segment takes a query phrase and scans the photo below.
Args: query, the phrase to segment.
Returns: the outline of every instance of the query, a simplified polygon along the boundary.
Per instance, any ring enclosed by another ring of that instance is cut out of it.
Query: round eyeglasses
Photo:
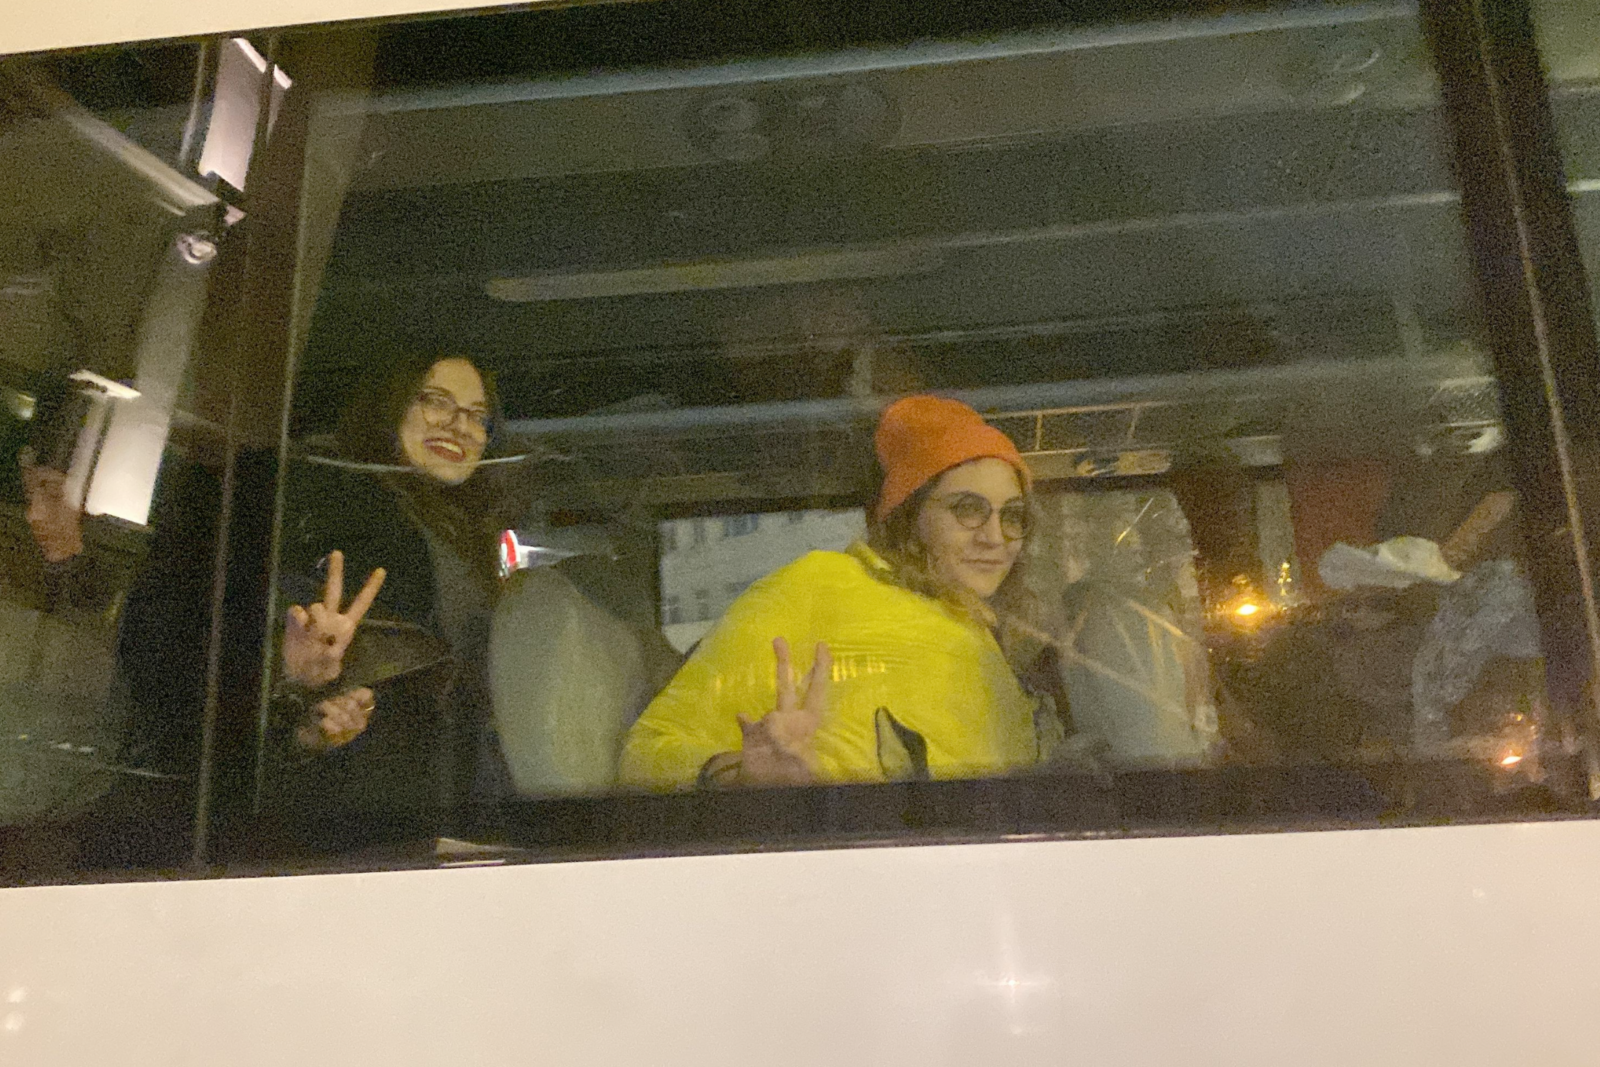
[[[463,418],[467,425],[487,435],[489,430],[490,418],[489,413],[481,408],[464,407],[457,404],[451,394],[431,389],[423,389],[418,395],[415,402],[420,408],[427,423],[436,428],[443,428],[454,422],[458,416]]]
[[[938,500],[952,515],[962,527],[972,530],[980,529],[985,526],[996,509],[986,497],[973,492],[956,492]],[[998,509],[1001,533],[1008,540],[1020,540],[1028,535],[1032,524],[1032,515],[1027,502],[1021,498],[1007,502]]]

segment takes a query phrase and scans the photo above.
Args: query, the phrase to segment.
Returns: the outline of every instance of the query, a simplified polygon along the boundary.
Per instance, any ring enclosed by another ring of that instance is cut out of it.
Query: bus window
[[[279,598],[361,635],[379,624],[423,631],[451,674],[405,665],[395,682],[345,664],[297,701],[289,808],[517,806],[543,794],[764,785],[738,758],[784,691],[772,639],[787,638],[800,690],[830,644],[819,726],[782,751],[798,781],[822,787],[914,777],[1134,781],[1126,776],[1327,768],[1371,818],[1405,805],[1425,767],[1497,795],[1549,797],[1569,788],[1575,733],[1547,694],[1530,573],[1517,533],[1517,485],[1427,47],[1410,12],[1326,10],[1126,23],[1114,37],[1073,25],[891,48],[658,63],[630,59],[604,75],[525,72],[414,81],[392,43],[379,50],[371,89],[331,92],[311,110],[307,172],[349,160],[311,219],[327,254],[302,266],[317,292],[295,387]],[[880,544],[874,509],[891,477],[879,418],[905,395],[959,399],[1014,448],[1032,519],[1016,559],[1027,610],[977,606],[971,638],[931,637],[849,583],[853,572],[939,602],[938,561],[923,540],[932,579]],[[482,578],[481,530],[504,525],[537,549],[508,587]],[[595,768],[571,780],[506,770],[576,745]],[[661,639],[685,662],[663,680],[642,650]],[[344,588],[330,600],[327,560],[341,550]],[[585,548],[556,515],[586,515]]]
[[[194,570],[165,604],[223,605],[219,626],[173,644],[206,669],[181,721],[210,741],[199,856],[231,863],[432,863],[438,848],[581,855],[1046,833],[1186,832],[1588,812],[1590,659],[1580,537],[1592,397],[1544,378],[1526,279],[1497,269],[1526,252],[1494,213],[1508,176],[1485,166],[1506,135],[1464,113],[1469,72],[1431,13],[1333,3],[1176,13],[1156,2],[1098,22],[1061,11],[816,10],[803,25],[665,0],[286,31],[207,44],[189,89],[130,112],[95,55],[16,66],[48,116],[4,128],[28,190],[74,188],[15,213],[15,271],[104,296],[97,342],[20,303],[0,339],[19,368],[34,340],[78,353],[80,423],[155,403],[171,433],[75,448],[109,475],[86,488],[84,511],[130,544],[122,616],[102,614],[95,707],[137,706],[130,623],[141,575]],[[242,265],[210,302],[223,342],[145,374],[145,349],[191,350],[149,321],[201,320],[190,268],[238,233]],[[179,446],[185,463],[211,476],[230,550],[160,550],[163,529],[205,540],[152,472]],[[51,213],[101,219],[115,202],[128,235],[72,253]],[[110,175],[103,147],[168,200],[146,221]],[[94,183],[44,130],[52,116],[101,148]],[[1555,70],[1561,107],[1582,118],[1581,63],[1565,45]],[[16,375],[7,394],[19,425],[34,395]],[[225,404],[229,373],[255,385]]]

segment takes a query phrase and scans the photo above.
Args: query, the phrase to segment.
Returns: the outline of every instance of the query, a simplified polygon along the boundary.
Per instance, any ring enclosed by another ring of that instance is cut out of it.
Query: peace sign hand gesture
[[[811,739],[821,723],[827,704],[832,668],[831,652],[825,642],[817,642],[813,664],[805,679],[805,695],[799,695],[791,672],[790,648],[786,640],[780,637],[775,639],[777,697],[774,710],[755,722],[738,716],[744,743],[738,759],[738,778],[744,784],[795,785],[809,783],[813,777],[810,765]]]
[[[342,659],[360,622],[371,606],[387,575],[383,568],[375,569],[348,608],[341,612],[343,585],[343,553],[335,549],[328,557],[328,572],[322,600],[305,607],[293,605],[288,610],[282,649],[285,673],[291,681],[305,688],[317,688],[336,681],[342,669]]]

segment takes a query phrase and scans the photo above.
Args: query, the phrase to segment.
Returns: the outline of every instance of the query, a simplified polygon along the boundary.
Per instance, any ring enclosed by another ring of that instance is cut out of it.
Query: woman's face
[[[483,379],[469,360],[452,357],[435,363],[403,416],[397,434],[402,455],[412,466],[448,485],[459,485],[473,474],[486,446],[488,411]]]
[[[918,515],[917,531],[927,551],[935,573],[943,580],[961,585],[986,599],[993,596],[1010,572],[1023,546],[1023,537],[1007,537],[1002,528],[1001,509],[1010,504],[1012,517],[1025,503],[1018,473],[1011,465],[997,458],[984,458],[967,462],[945,472],[936,480]],[[958,516],[974,521],[984,510],[981,502],[986,502],[990,513],[976,528],[968,528]]]

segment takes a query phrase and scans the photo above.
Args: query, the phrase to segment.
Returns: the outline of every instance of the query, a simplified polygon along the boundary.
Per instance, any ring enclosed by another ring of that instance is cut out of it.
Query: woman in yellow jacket
[[[666,790],[705,785],[761,785],[994,775],[1039,760],[1038,702],[1024,691],[995,638],[996,613],[1024,595],[1016,564],[1029,529],[1029,473],[1012,441],[964,404],[928,395],[898,400],[883,413],[874,441],[884,480],[868,524],[868,540],[843,552],[812,552],[752,585],[732,606],[662,693],[652,702],[627,735],[618,775],[622,784]],[[791,665],[791,648],[810,658]]]

